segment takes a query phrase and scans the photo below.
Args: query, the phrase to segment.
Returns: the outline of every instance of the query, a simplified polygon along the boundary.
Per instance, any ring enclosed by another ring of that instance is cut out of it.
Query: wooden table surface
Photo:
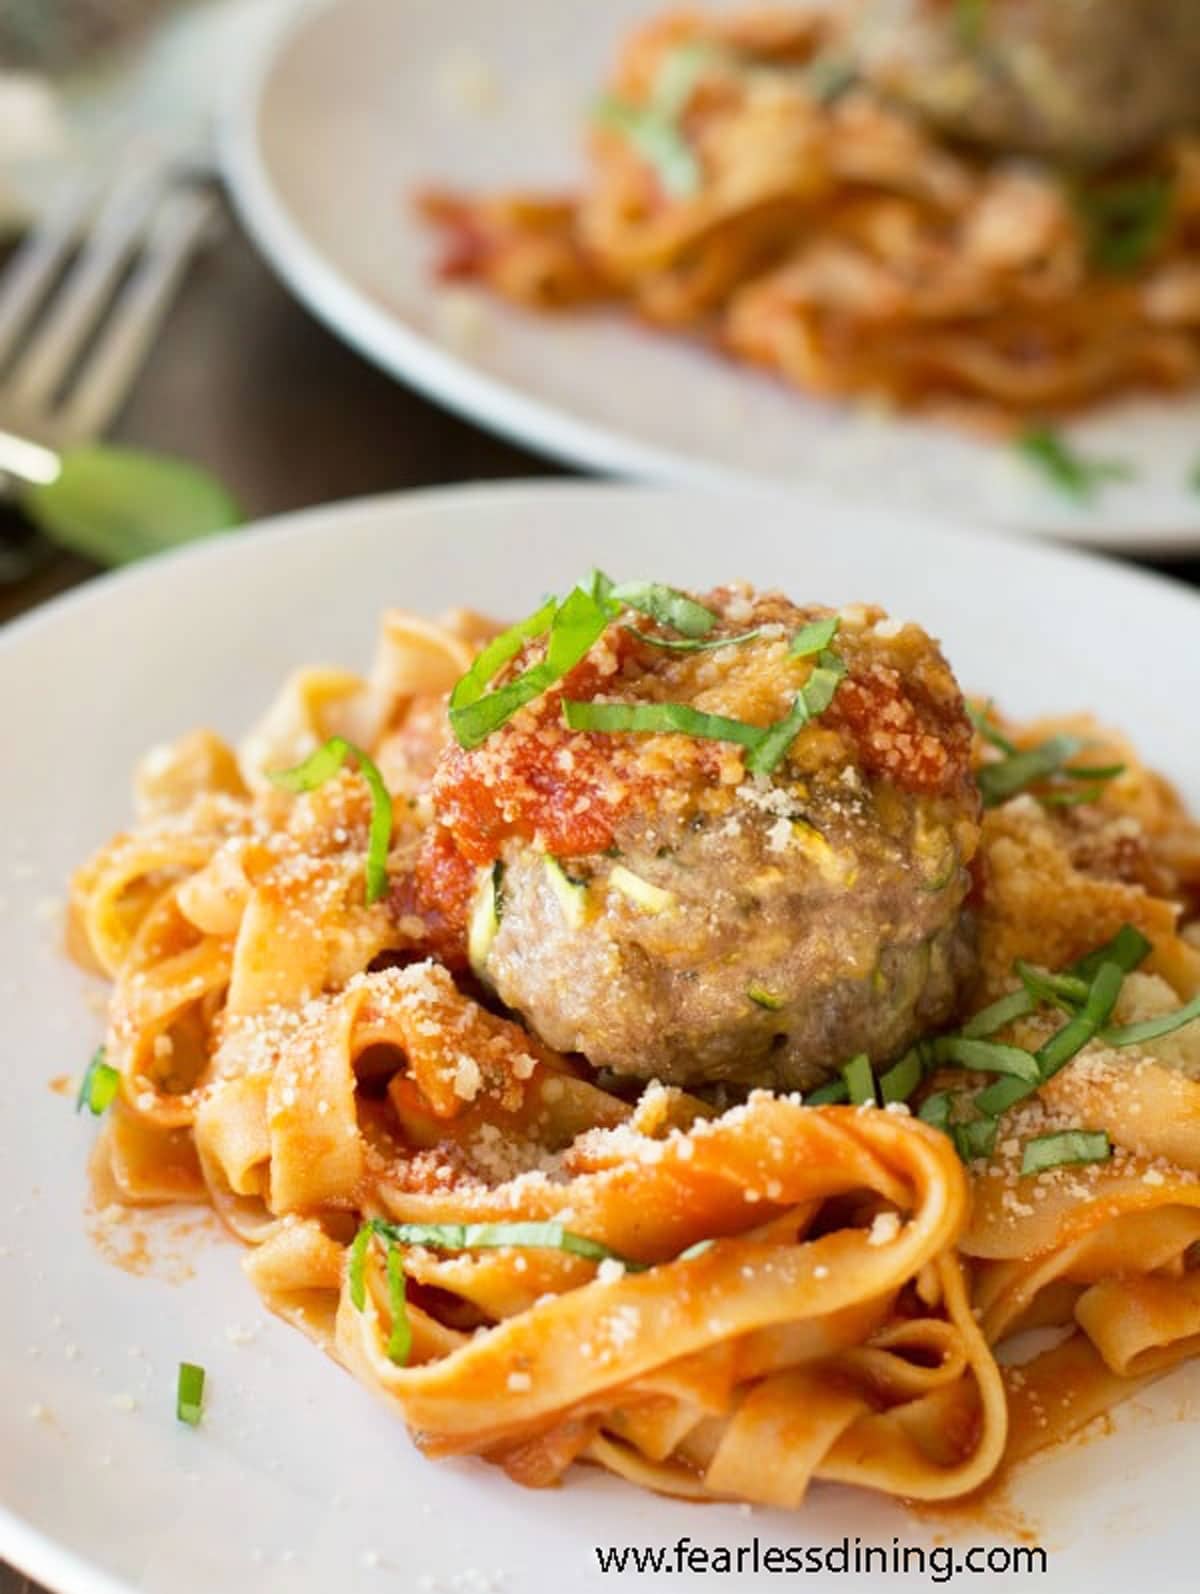
[[[561,468],[459,420],[366,364],[307,315],[276,282],[232,223],[228,235],[195,264],[162,338],[113,434],[115,440],[185,454],[215,472],[235,493],[250,518],[375,492],[492,478],[562,474]],[[88,561],[52,550],[43,552],[35,569],[17,580],[5,580],[6,565],[25,537],[16,518],[0,513],[0,623],[97,573]],[[37,1586],[0,1563],[0,1594],[38,1594]],[[1199,558],[1159,567],[1200,586]]]

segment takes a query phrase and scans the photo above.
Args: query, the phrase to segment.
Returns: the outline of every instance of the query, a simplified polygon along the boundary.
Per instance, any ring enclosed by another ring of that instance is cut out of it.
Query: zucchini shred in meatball
[[[809,1089],[861,1051],[882,1062],[949,1017],[973,964],[970,918],[964,909],[979,832],[979,797],[971,772],[971,730],[957,683],[938,647],[917,625],[894,622],[874,606],[799,607],[781,595],[728,585],[697,599],[646,583],[613,588],[605,582],[603,628],[577,664],[473,745],[447,744],[432,780],[433,820],[416,873],[422,905],[467,940],[474,972],[549,1045],[619,1074],[689,1086],[721,1081]],[[548,653],[544,637],[533,637],[487,684],[500,692]]]

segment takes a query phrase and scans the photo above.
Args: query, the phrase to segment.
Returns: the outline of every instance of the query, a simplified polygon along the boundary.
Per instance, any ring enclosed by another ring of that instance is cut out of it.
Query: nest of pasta
[[[493,629],[461,613],[438,624],[390,612],[371,676],[301,670],[238,754],[204,732],[150,755],[137,776],[138,822],[79,871],[72,894],[74,951],[113,982],[107,1042],[83,1098],[107,1110],[95,1158],[100,1204],[208,1201],[250,1250],[245,1267],[268,1306],[307,1332],[398,1412],[428,1455],[480,1454],[526,1485],[553,1484],[578,1459],[668,1494],[797,1506],[813,1479],[832,1479],[926,1502],[962,1496],[1192,1354],[1200,1336],[1200,1028],[1182,1022],[1200,989],[1200,946],[1191,924],[1200,890],[1200,835],[1172,791],[1124,741],[1083,720],[1017,727],[980,709],[973,757],[986,802],[974,897],[981,961],[960,1020],[897,1059],[856,1059],[813,1096],[760,1089],[735,1094],[616,1080],[542,1044],[445,950],[443,925],[417,911],[408,888],[429,823],[429,774],[447,737],[446,700]],[[1029,1327],[1060,1326],[1055,1347],[1002,1372],[998,1361]]]
[[[542,311],[615,303],[660,326],[692,334],[811,393],[881,400],[990,426],[1070,412],[1122,391],[1188,389],[1200,375],[1200,141],[1183,133],[1099,177],[959,146],[875,89],[848,65],[836,15],[766,11],[728,19],[674,12],[632,34],[590,123],[588,177],[577,195],[425,193],[420,209],[443,232],[442,276],[478,280],[514,303]]]

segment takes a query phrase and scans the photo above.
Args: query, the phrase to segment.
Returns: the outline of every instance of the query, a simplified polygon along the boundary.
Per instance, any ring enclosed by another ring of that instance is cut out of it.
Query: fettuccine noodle
[[[677,10],[644,26],[628,39],[589,132],[590,171],[578,195],[514,192],[479,196],[431,188],[420,208],[444,234],[443,276],[479,280],[510,301],[541,311],[613,302],[662,327],[693,334],[812,393],[895,403],[989,425],[1073,411],[1122,391],[1188,389],[1200,379],[1200,141],[1186,133],[1170,139],[1090,200],[1072,172],[959,148],[847,69],[835,7],[829,13],[762,11],[726,19]],[[1145,230],[1140,242],[1104,233],[1104,216]]]

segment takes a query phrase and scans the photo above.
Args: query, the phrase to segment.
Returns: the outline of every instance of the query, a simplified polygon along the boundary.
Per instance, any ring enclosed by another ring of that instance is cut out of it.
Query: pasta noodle
[[[1200,380],[1200,143],[1185,133],[1163,143],[1132,170],[1089,186],[1048,166],[974,154],[952,144],[853,74],[834,10],[829,13],[768,11],[727,18],[672,11],[630,36],[591,127],[589,174],[579,194],[566,198],[517,192],[477,197],[434,188],[420,197],[421,211],[444,234],[443,276],[476,278],[515,303],[543,311],[610,301],[664,327],[692,333],[810,393],[881,400],[990,425],[1075,410],[1127,389],[1186,389]]]
[[[664,1493],[796,1507],[816,1478],[937,1502],[965,1494],[1200,1349],[1200,1036],[1189,1028],[1120,1048],[1100,1033],[1004,1118],[993,1153],[961,1160],[954,1137],[905,1104],[810,1106],[795,1094],[753,1088],[736,1100],[652,1083],[634,1093],[547,1046],[473,987],[406,890],[429,819],[429,779],[447,733],[447,696],[495,629],[460,611],[439,625],[391,611],[370,676],[307,669],[294,676],[237,757],[210,733],[196,733],[146,759],[137,776],[139,823],[79,870],[72,891],[72,947],[113,984],[105,1055],[121,1082],[96,1150],[103,1192],[135,1206],[206,1199],[249,1249],[245,1268],[268,1307],[304,1330],[400,1415],[426,1455],[479,1454],[530,1487],[554,1483],[578,1460]],[[1146,932],[1152,955],[1123,985],[1114,1018],[1122,1026],[1157,1017],[1200,991],[1200,951],[1187,925],[1200,891],[1200,836],[1171,790],[1111,734],[1078,719],[990,731],[1019,752],[1068,732],[1089,739],[1092,764],[1123,763],[1091,804],[1051,806],[1026,791],[986,811],[976,869],[981,956],[970,1011],[1011,991],[1014,958],[1061,970],[1128,924]],[[388,897],[368,905],[362,875],[372,816],[367,783],[348,765],[313,790],[287,794],[265,776],[350,732],[392,792]],[[1023,1174],[1020,1156],[1031,1137],[1104,1131],[1113,1145],[1108,1160]],[[1031,1004],[1008,1033],[1032,1051],[1054,1032],[1054,1015]],[[1062,1337],[1031,1360],[1012,1360],[1026,1330],[1053,1325]],[[922,1085],[960,1093],[968,1076],[943,1061]]]

